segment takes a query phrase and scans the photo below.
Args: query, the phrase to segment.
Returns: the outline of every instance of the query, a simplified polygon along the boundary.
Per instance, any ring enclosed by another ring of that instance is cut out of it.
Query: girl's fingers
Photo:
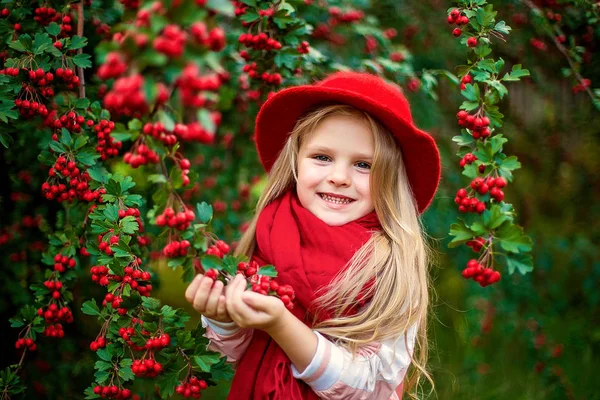
[[[217,312],[217,307],[220,296],[222,292],[223,287],[223,283],[220,281],[216,281],[210,291],[209,296],[206,303],[205,311],[208,317],[212,317],[216,316]]]
[[[227,313],[226,302],[226,298],[224,295],[220,295],[218,299],[217,310],[217,316],[222,319],[227,318],[229,318],[229,314]]]
[[[203,277],[203,275],[202,274],[198,274],[190,284],[187,288],[185,293],[185,297],[188,302],[191,303],[193,302],[199,285]]]
[[[200,283],[193,302],[193,306],[199,313],[204,313],[206,309],[206,305],[212,284],[213,284],[213,279],[204,277]]]

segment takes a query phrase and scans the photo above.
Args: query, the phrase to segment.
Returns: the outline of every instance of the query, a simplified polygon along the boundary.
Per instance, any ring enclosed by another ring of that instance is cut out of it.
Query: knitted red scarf
[[[309,327],[313,316],[308,312],[319,288],[328,285],[355,253],[370,237],[372,232],[381,228],[375,212],[341,226],[329,226],[301,205],[294,189],[269,204],[260,214],[256,230],[256,249],[253,257],[260,265],[272,264],[277,268],[279,284],[289,284],[295,289],[296,301],[293,313]],[[252,340],[245,354],[239,361],[228,398],[230,400],[294,400],[319,399],[306,383],[293,377],[289,358],[272,338],[262,330],[255,330]]]

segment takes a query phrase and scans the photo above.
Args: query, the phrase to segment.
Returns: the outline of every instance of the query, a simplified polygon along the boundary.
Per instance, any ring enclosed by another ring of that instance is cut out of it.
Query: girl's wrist
[[[290,317],[295,318],[293,314],[285,307],[283,311],[279,317],[274,320],[273,323],[263,328],[262,330],[269,334],[272,337],[279,332],[281,332],[283,327],[287,326],[290,321]]]

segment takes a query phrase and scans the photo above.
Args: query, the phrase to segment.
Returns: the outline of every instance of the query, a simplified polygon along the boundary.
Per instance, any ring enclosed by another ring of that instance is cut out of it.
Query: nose
[[[347,169],[344,165],[338,164],[334,164],[331,169],[328,179],[330,183],[336,186],[350,186],[350,175]]]

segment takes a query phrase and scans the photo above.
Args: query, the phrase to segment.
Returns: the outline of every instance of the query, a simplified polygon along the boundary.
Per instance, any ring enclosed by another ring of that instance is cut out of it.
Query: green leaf
[[[490,209],[486,209],[483,213],[483,222],[486,227],[490,229],[494,229],[501,225],[506,221],[512,219],[504,213],[503,213],[500,206],[496,204],[493,204]]]
[[[64,145],[54,140],[51,140],[49,143],[49,147],[54,151],[58,153],[62,153],[66,152]]]
[[[161,122],[166,130],[171,131],[175,128],[175,123],[172,117],[167,113],[163,110],[159,110],[157,114],[158,114],[159,121]]]
[[[505,159],[500,163],[499,164],[500,168],[508,171],[512,171],[521,168],[521,164],[516,156],[510,156]]]
[[[83,303],[81,309],[84,314],[89,315],[100,315],[100,311],[96,302],[94,298]]]
[[[129,121],[127,126],[129,130],[141,130],[142,128],[142,123],[139,119],[135,118]]]
[[[202,266],[205,271],[209,269],[215,269],[219,271],[223,270],[223,265],[222,261],[219,257],[212,255],[204,255],[201,259]]]
[[[458,246],[462,244],[476,236],[469,227],[466,226],[465,222],[458,218],[458,223],[455,223],[450,226],[450,230],[449,234],[455,238],[449,243],[448,247],[453,248]]]
[[[11,135],[6,132],[2,130],[1,132],[0,130],[0,144],[1,142],[3,146],[8,149],[10,145],[14,143],[14,140]]]
[[[108,220],[109,221],[115,223],[118,219],[118,213],[119,207],[115,204],[107,204],[103,212],[103,214]]]
[[[505,251],[516,253],[523,252],[530,252],[532,247],[532,242],[531,238],[523,234],[523,230],[522,228],[507,221],[496,230],[495,235],[501,246]]]
[[[197,215],[199,219],[202,223],[206,224],[212,219],[213,213],[213,207],[205,202],[201,202],[203,203],[197,204]]]
[[[100,156],[94,149],[90,148],[86,148],[76,153],[76,159],[81,163],[87,166],[91,166],[95,164],[96,158],[97,160]]]
[[[479,88],[477,84],[472,84],[468,83],[470,84],[465,85],[465,89],[461,91],[461,93],[467,100],[475,102],[479,102],[480,98],[480,92]]]
[[[47,49],[53,48],[53,42],[52,40],[47,34],[43,33],[36,33],[33,45],[34,54],[37,55],[44,53]]]
[[[210,113],[207,109],[203,108],[202,108],[197,111],[197,116],[198,120],[204,129],[213,135],[216,131],[216,126],[212,118]]]
[[[95,166],[95,167],[88,169],[87,171],[91,179],[98,182],[102,183],[106,183],[110,178],[111,174],[104,168],[99,166]]]
[[[218,363],[211,366],[211,373],[212,377],[216,382],[223,381],[228,381],[232,380],[234,373],[232,366],[228,363],[226,363],[226,357],[222,357]]]
[[[211,366],[211,365],[215,364],[219,362],[220,356],[217,354],[205,354],[207,355],[195,356],[193,358],[197,366],[204,372],[210,372]]]
[[[110,369],[112,369],[112,364],[108,362],[100,360],[99,360],[95,362],[94,368],[100,371],[106,371]]]
[[[472,136],[465,132],[462,132],[460,136],[454,136],[452,139],[453,142],[457,143],[458,146],[470,146],[475,140]]]
[[[465,176],[471,179],[474,179],[478,174],[478,169],[475,163],[470,164],[466,164],[462,173]]]
[[[78,136],[73,146],[74,151],[75,150],[78,150],[83,147],[87,143],[88,139],[88,136],[85,136],[81,135],[83,136]]]
[[[505,34],[509,34],[510,30],[512,29],[510,26],[506,25],[505,21],[500,21],[494,26],[494,30],[501,33]]]
[[[501,151],[504,143],[508,142],[508,139],[505,138],[500,134],[494,136],[489,139],[488,140],[491,145],[491,150],[492,154],[495,154]]]
[[[60,142],[66,146],[69,147],[71,143],[72,139],[70,133],[67,129],[63,128],[62,127],[61,133]]]
[[[174,372],[166,374],[157,379],[157,385],[160,389],[159,390],[159,398],[164,399],[171,398],[174,393],[176,387],[179,383],[179,378],[178,371],[174,371]]]
[[[87,38],[79,36],[72,36],[71,38],[71,42],[67,47],[67,49],[72,50],[73,50],[85,47],[87,44]]]
[[[121,366],[119,370],[118,375],[123,381],[127,381],[135,379],[135,375],[133,373],[130,366]]]
[[[499,81],[495,80],[489,80],[485,82],[487,83],[498,92],[499,98],[502,99],[508,92],[507,88]]]
[[[217,12],[220,14],[225,15],[229,17],[234,17],[235,13],[235,9],[232,3],[228,0],[208,0],[205,7],[209,9]]]
[[[46,32],[52,36],[57,36],[60,34],[61,28],[57,23],[53,22],[52,22],[46,27],[45,28]]]
[[[139,227],[135,217],[131,216],[126,216],[126,217],[121,220],[120,220],[119,224],[122,232],[129,235],[133,234],[138,231]]]
[[[508,269],[510,274],[513,274],[516,269],[523,275],[533,270],[533,258],[531,254],[511,254],[513,253],[507,255],[507,263]]]
[[[260,267],[257,273],[259,275],[271,277],[277,277],[277,273],[276,268],[272,265],[266,265],[261,267]]]
[[[82,68],[88,68],[92,66],[92,64],[90,60],[88,60],[92,57],[88,54],[82,53],[83,54],[78,54],[74,56],[72,60],[75,65]]]
[[[152,174],[147,177],[148,182],[155,183],[167,183],[167,179],[165,175],[163,174]]]
[[[245,13],[239,17],[240,20],[244,22],[252,22],[256,21],[259,17],[258,13],[253,9],[247,9]]]
[[[480,105],[481,104],[477,101],[465,101],[461,104],[460,109],[467,111],[471,111],[479,107]]]
[[[299,55],[288,50],[289,51],[278,51],[274,59],[275,65],[280,69],[283,65],[289,69],[293,70],[299,58]],[[311,51],[313,50],[311,47]]]
[[[13,328],[17,328],[21,327],[25,325],[25,323],[23,320],[15,318],[10,318],[9,321],[11,325],[9,325]]]
[[[102,360],[109,362],[111,361],[112,357],[111,351],[110,354],[108,348],[101,348],[103,349],[99,349],[96,353],[98,357]]]
[[[507,73],[502,79],[504,81],[519,81],[521,77],[529,76],[530,74],[528,70],[526,69],[521,69],[521,64],[517,64],[512,67],[512,68],[511,72]]]
[[[90,107],[90,100],[87,98],[78,98],[74,103],[74,107],[77,109],[85,110]]]

